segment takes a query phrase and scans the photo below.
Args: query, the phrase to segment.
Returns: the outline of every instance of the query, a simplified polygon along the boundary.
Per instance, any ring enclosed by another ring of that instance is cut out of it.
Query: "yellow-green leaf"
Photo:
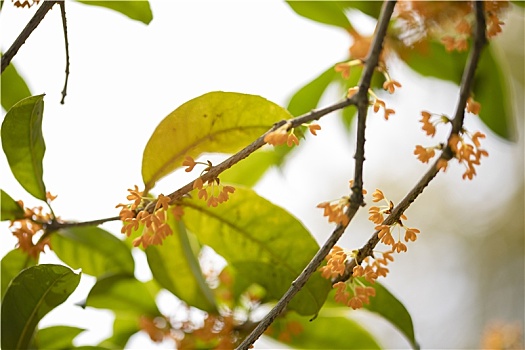
[[[191,156],[195,158],[204,152],[227,153],[233,153],[238,151],[268,130],[275,122],[292,117],[290,113],[283,108],[259,96],[228,92],[210,92],[185,103],[172,112],[159,124],[148,142],[144,151],[142,166],[142,174],[146,193],[150,190],[159,179],[167,175],[182,165],[185,156]]]
[[[196,199],[185,199],[185,214],[183,218],[185,224],[199,239],[202,243],[211,247],[234,267],[238,275],[260,285],[266,289],[270,299],[279,299],[290,286],[292,282],[301,272],[318,250],[318,245],[312,236],[298,220],[286,211],[261,197],[252,190],[238,187],[229,200],[214,208],[208,207],[205,201]],[[301,291],[295,297],[289,305],[289,309],[292,309],[303,315],[315,315],[322,305],[331,286],[329,281],[321,277],[319,272],[315,272]]]
[[[114,11],[116,11],[126,16],[131,19],[139,21],[145,24],[149,24],[153,18],[153,15],[150,6],[149,1],[122,1],[124,0],[114,1],[116,0],[111,1],[77,0],[79,2],[89,5],[104,7]]]
[[[31,95],[31,93],[27,85],[22,77],[20,76],[12,62],[5,68],[4,72],[2,72],[0,81],[1,87],[0,89],[1,95],[0,99],[2,107],[7,111],[17,102]]]
[[[0,216],[0,221],[11,220],[24,219],[24,209],[10,196],[2,190],[0,190],[0,205],[1,209]]]

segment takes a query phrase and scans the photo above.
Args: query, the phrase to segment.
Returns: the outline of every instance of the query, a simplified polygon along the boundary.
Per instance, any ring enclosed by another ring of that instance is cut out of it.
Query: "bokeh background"
[[[58,6],[51,10],[12,61],[34,94],[46,93],[43,130],[47,148],[44,163],[44,179],[50,192],[58,195],[53,208],[64,219],[81,221],[116,215],[115,205],[125,199],[126,189],[141,183],[142,150],[157,124],[181,103],[215,89],[255,94],[285,106],[295,91],[332,64],[346,59],[351,39],[344,31],[304,19],[293,12],[286,3],[277,1],[151,1],[154,19],[148,26],[108,10],[71,1],[66,3],[71,61],[71,72],[65,106],[59,104],[64,79],[65,59],[62,26]],[[473,182],[461,180],[462,166],[452,163],[446,174],[441,173],[407,212],[409,226],[421,229],[420,239],[408,246],[408,252],[397,256],[389,276],[382,281],[405,305],[413,317],[416,336],[423,348],[478,348],[486,328],[498,323],[523,329],[524,319],[524,89],[524,10],[515,8],[507,14],[503,34],[494,41],[513,89],[515,142],[506,141],[493,134],[474,116],[467,116],[466,128],[488,134],[482,145],[491,155],[483,161]],[[414,145],[432,143],[420,129],[419,112],[425,110],[452,115],[459,88],[451,83],[419,76],[400,62],[391,62],[391,76],[404,85],[393,95],[380,94],[397,112],[388,122],[379,115],[370,114],[367,130],[365,186],[370,192],[380,187],[392,201],[399,202],[427,169],[412,154]],[[320,135],[304,140],[281,169],[271,169],[256,187],[258,193],[290,211],[305,224],[321,245],[332,229],[315,204],[348,194],[348,180],[353,177],[354,128],[346,132],[338,113],[322,118]],[[42,326],[68,324],[88,329],[76,339],[75,344],[94,344],[111,334],[112,314],[92,309],[83,310],[73,304],[84,299],[95,280],[83,274],[80,288],[61,306],[42,319]],[[0,14],[1,50],[6,51],[36,10],[16,9],[6,0]],[[386,321],[363,311],[349,312],[349,316],[363,322],[385,348],[408,348],[408,342]],[[351,250],[360,247],[374,231],[365,209],[360,211],[339,244]],[[1,188],[17,199],[22,199],[29,207],[40,203],[26,194],[12,177],[3,152],[0,156]],[[156,192],[170,193],[191,179],[185,173],[177,172],[159,182]],[[2,222],[0,256],[5,255],[17,243]],[[350,14],[362,33],[372,33],[375,21],[357,13]],[[165,347],[170,344],[153,345],[146,335],[136,334],[128,344],[130,348]],[[327,106],[345,97],[343,92],[331,86],[319,104]],[[138,250],[133,254],[143,267],[136,270],[140,280],[150,279],[144,255]],[[158,298],[162,311],[168,314],[175,300],[165,293]],[[41,262],[57,262],[51,250],[41,257]],[[118,235],[119,223],[108,223],[103,226]],[[258,342],[257,348],[275,348],[276,343]],[[445,130],[437,135],[438,140],[447,135]]]

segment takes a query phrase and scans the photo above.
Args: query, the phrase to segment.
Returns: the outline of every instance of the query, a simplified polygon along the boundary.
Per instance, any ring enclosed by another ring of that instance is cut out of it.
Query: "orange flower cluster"
[[[234,349],[235,338],[234,337],[234,320],[233,315],[226,315],[216,316],[210,314],[204,321],[204,326],[198,329],[194,330],[192,335],[198,339],[205,342],[210,342],[218,339],[218,344],[213,348],[218,350],[221,349]],[[184,347],[176,347],[180,349]]]
[[[389,269],[385,267],[389,264],[387,263],[394,261],[392,254],[393,250],[385,252],[379,252],[382,256],[382,258],[373,258],[369,256],[364,259],[361,265],[356,265],[353,269],[352,277],[364,277],[367,281],[374,284],[379,276],[385,277],[389,271]]]
[[[395,110],[386,107],[386,105],[384,101],[380,99],[379,98],[371,89],[369,89],[369,93],[372,97],[374,101],[370,103],[372,104],[374,113],[377,113],[381,107],[384,111],[384,115],[385,121],[389,119],[390,115],[395,114]],[[391,90],[392,94],[394,90],[394,86],[401,86],[400,84],[392,80],[390,82],[388,81],[385,82],[385,89]],[[389,83],[390,85],[386,84]]]
[[[394,205],[392,201],[388,201],[381,190],[377,189],[373,194],[373,201],[376,202],[383,200],[388,204],[384,206],[372,206],[369,210],[369,220],[376,224],[375,230],[379,230],[378,236],[381,242],[392,247],[392,251],[401,252],[406,252],[407,248],[405,244],[401,242],[400,234],[398,234],[398,240],[394,239],[391,231],[396,226],[402,227],[405,231],[405,235],[404,238],[406,242],[411,241],[415,241],[417,238],[416,234],[421,232],[417,229],[404,226],[401,220],[407,220],[406,216],[402,214],[399,220],[393,225],[387,225],[383,224],[384,218],[384,214],[391,214]]]
[[[334,298],[336,302],[346,305],[354,310],[362,308],[364,304],[370,304],[369,296],[375,296],[375,290],[373,287],[365,286],[359,286],[355,284],[355,280],[352,280],[352,282],[336,282],[333,286],[336,290],[335,296]]]
[[[117,204],[117,208],[121,207],[120,218],[124,224],[120,231],[129,237],[134,232],[138,230],[142,227],[142,234],[133,240],[133,246],[137,247],[142,245],[144,249],[151,245],[162,245],[163,240],[168,236],[173,234],[172,228],[166,223],[167,215],[167,211],[169,208],[170,198],[161,194],[158,197],[152,214],[145,210],[141,210],[135,215],[136,211],[143,200],[143,193],[138,190],[138,186],[134,185],[134,189],[127,189],[131,193],[127,196],[127,200],[134,201],[130,204]],[[176,206],[171,210],[174,217],[179,219],[183,214],[182,207]]]
[[[235,188],[232,186],[225,185],[220,184],[219,178],[216,178],[208,180],[205,185],[201,177],[200,177],[195,180],[193,184],[193,188],[198,190],[198,198],[206,200],[209,207],[215,207],[229,199],[229,194],[235,192]]]
[[[480,165],[480,161],[481,157],[487,157],[489,153],[485,150],[480,148],[480,139],[485,138],[484,134],[478,131],[471,135],[465,132],[463,134],[471,138],[472,144],[466,142],[464,137],[455,133],[450,137],[449,144],[459,162],[465,164],[466,169],[461,178],[471,180],[476,174],[475,165]]]
[[[328,217],[328,221],[338,224],[344,225],[348,225],[349,219],[344,210],[350,205],[350,199],[347,195],[341,198],[341,199],[330,202],[323,202],[318,204],[317,207],[324,209],[323,216]]]
[[[475,19],[472,2],[446,1],[434,2],[424,1],[406,0],[398,2],[394,15],[397,19],[396,24],[400,33],[411,33],[411,35],[406,35],[401,39],[407,47],[420,43],[424,40],[436,40],[441,41],[447,51],[465,51],[468,47],[468,41],[472,35],[472,30]],[[504,23],[501,19],[504,11],[509,5],[508,1],[491,1],[484,1],[484,7],[487,26],[487,37],[493,37],[501,32],[501,27]]]
[[[299,141],[297,137],[294,133],[294,129],[292,127],[290,131],[287,130],[292,126],[290,122],[283,125],[275,130],[268,133],[264,136],[264,141],[269,144],[276,146],[281,145],[286,143],[288,147],[292,147],[292,145],[299,145]]]
[[[319,269],[323,278],[330,279],[343,275],[345,271],[345,264],[347,257],[347,255],[342,248],[338,246],[334,246],[329,254],[325,258],[327,261],[327,265],[323,266]]]
[[[434,137],[436,132],[436,125],[449,123],[452,121],[445,115],[440,115],[431,113],[426,111],[421,112],[422,117],[420,121],[423,125],[422,126],[422,130],[425,131],[428,136]]]
[[[42,206],[38,206],[33,208],[25,208],[22,200],[16,201],[24,211],[24,219],[15,220],[10,223],[9,228],[12,233],[18,240],[17,247],[34,259],[37,260],[40,253],[44,251],[45,246],[50,246],[50,241],[49,237],[42,239],[38,239],[36,244],[33,241],[34,237],[44,233],[43,225],[49,223],[53,220],[53,216],[49,213],[45,213]],[[56,197],[47,192],[46,196],[50,202],[56,198]]]

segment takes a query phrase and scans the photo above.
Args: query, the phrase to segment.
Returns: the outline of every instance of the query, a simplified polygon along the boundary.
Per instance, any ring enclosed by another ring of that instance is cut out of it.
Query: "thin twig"
[[[286,307],[292,299],[303,287],[322,262],[326,256],[343,234],[348,224],[352,220],[362,203],[362,171],[364,159],[365,128],[367,109],[368,111],[368,90],[373,72],[378,62],[384,39],[393,10],[395,5],[395,1],[387,1],[383,5],[376,32],[369,55],[368,55],[364,72],[360,81],[359,91],[356,96],[358,101],[358,132],[355,160],[356,164],[355,177],[355,182],[359,182],[352,189],[352,195],[349,208],[346,213],[349,220],[346,224],[339,224],[316,254],[311,260],[302,272],[292,283],[289,289],[281,298],[275,306],[261,321],[257,326],[242,342],[237,348],[243,350],[249,349],[252,344],[256,341],[273,322]]]
[[[277,129],[287,123],[289,123],[289,129],[297,127],[315,120],[317,120],[330,113],[342,109],[351,105],[357,105],[357,97],[353,96],[335,104],[316,111],[312,111],[301,116],[287,120],[283,120],[274,124],[269,130],[243,149],[219,164],[210,168],[209,171],[199,177],[205,182],[211,179],[217,178],[222,172],[228,169],[254,152],[265,144],[264,137],[269,133]],[[172,204],[179,200],[186,194],[193,190],[193,186],[194,180],[185,185],[168,195],[170,199],[170,204]],[[144,210],[151,212],[155,206],[156,200],[149,203]]]
[[[392,213],[383,221],[382,225],[391,225],[398,221],[401,216],[423,191],[437,174],[439,171],[438,162],[442,159],[447,161],[453,158],[453,152],[448,144],[454,134],[458,134],[462,130],[465,111],[467,100],[470,95],[475,72],[480,60],[482,50],[487,43],[485,31],[486,25],[483,9],[483,5],[482,1],[475,1],[476,25],[474,32],[474,44],[469,54],[464,70],[460,87],[459,99],[452,122],[452,129],[448,138],[447,144],[440,157],[430,168],[414,187],[392,211]],[[377,230],[363,247],[359,251],[355,259],[353,259],[346,264],[345,274],[333,280],[333,283],[347,280],[351,277],[353,269],[356,265],[361,263],[367,256],[372,256],[373,250],[379,241],[379,230]]]
[[[11,46],[4,54],[1,58],[1,68],[0,75],[9,64],[20,48],[45,16],[50,9],[59,1],[54,0],[43,1],[43,2],[38,9],[35,14],[25,27]]]
[[[64,104],[67,91],[68,80],[70,72],[69,69],[70,64],[69,51],[69,46],[67,30],[67,25],[65,9],[65,4],[64,0],[59,2],[60,7],[63,27],[64,36],[65,44],[66,64],[65,73],[65,79],[64,86],[62,92],[62,98],[60,102],[62,104]]]

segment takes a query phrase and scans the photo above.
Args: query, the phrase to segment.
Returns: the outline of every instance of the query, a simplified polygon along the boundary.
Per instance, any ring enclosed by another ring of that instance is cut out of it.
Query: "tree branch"
[[[474,43],[466,63],[461,82],[459,95],[459,99],[452,122],[452,129],[448,138],[447,144],[440,157],[430,168],[412,189],[392,211],[392,213],[383,221],[382,225],[391,225],[398,221],[401,216],[423,191],[437,174],[439,171],[438,163],[441,159],[447,161],[453,158],[453,152],[448,144],[454,134],[458,134],[462,129],[467,99],[470,95],[475,72],[480,60],[482,50],[487,43],[485,31],[486,25],[483,9],[483,5],[482,1],[475,1],[476,25],[474,31]],[[356,257],[346,264],[345,274],[333,280],[333,282],[346,281],[351,277],[354,267],[359,264],[368,256],[372,256],[373,250],[379,241],[378,235],[380,230],[377,230],[363,247],[359,251]]]
[[[357,98],[358,116],[357,145],[355,159],[356,166],[350,206],[346,213],[349,220],[346,224],[339,224],[316,254],[298,277],[292,283],[290,287],[271,311],[266,315],[252,332],[243,341],[236,349],[247,350],[256,341],[273,322],[286,307],[292,299],[303,287],[342,235],[351,220],[360,207],[363,201],[362,192],[362,172],[364,160],[365,127],[369,101],[368,98],[368,91],[373,73],[377,65],[389,22],[395,5],[395,1],[388,1],[383,4],[381,14],[378,21],[377,31],[365,64],[366,66],[360,80],[358,93],[353,96]]]
[[[65,44],[66,64],[65,73],[65,79],[64,86],[62,92],[62,98],[60,102],[62,104],[64,104],[67,91],[68,80],[70,71],[69,70],[70,63],[69,54],[69,46],[67,30],[67,25],[65,9],[65,4],[64,0],[59,2],[60,7],[63,27],[64,36]]]
[[[1,68],[0,75],[9,64],[20,48],[22,46],[33,31],[40,23],[50,9],[59,1],[55,0],[48,0],[43,2],[36,12],[35,14],[25,27],[11,46],[4,54],[1,58]]]

